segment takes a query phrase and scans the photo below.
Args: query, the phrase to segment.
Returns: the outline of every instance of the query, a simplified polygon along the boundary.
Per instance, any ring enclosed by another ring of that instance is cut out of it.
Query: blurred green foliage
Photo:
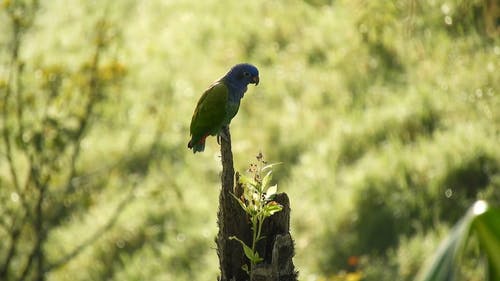
[[[236,169],[242,171],[257,152],[262,151],[271,162],[285,162],[275,171],[274,178],[291,199],[293,236],[296,241],[296,263],[302,280],[328,279],[345,269],[349,256],[359,256],[364,280],[411,280],[434,248],[474,200],[484,199],[494,206],[500,203],[500,97],[500,48],[497,5],[492,0],[364,1],[132,1],[67,1],[1,0],[0,7],[0,237],[0,271],[6,263],[9,281],[20,275],[41,237],[40,257],[45,280],[215,280],[218,270],[214,241],[220,166],[216,141],[210,138],[205,153],[193,155],[187,150],[188,126],[194,106],[201,92],[235,63],[247,61],[260,67],[261,84],[250,88],[231,127]],[[478,279],[476,250],[466,256],[465,276]],[[10,244],[19,245],[7,264]],[[37,226],[36,210],[42,210],[41,224]],[[25,274],[34,279],[36,267]]]

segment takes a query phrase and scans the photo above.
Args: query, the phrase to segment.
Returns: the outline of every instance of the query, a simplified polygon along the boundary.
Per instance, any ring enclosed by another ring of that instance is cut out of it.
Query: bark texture
[[[226,138],[220,138],[221,148],[222,171],[221,178],[222,186],[219,197],[218,223],[219,231],[216,238],[217,252],[219,259],[220,272],[219,281],[244,281],[248,280],[257,281],[297,281],[297,274],[292,260],[294,253],[294,246],[292,238],[289,232],[290,220],[290,206],[288,197],[284,192],[277,195],[275,201],[284,206],[283,210],[266,219],[264,223],[262,232],[265,238],[258,242],[257,249],[264,261],[255,266],[249,276],[241,267],[249,263],[240,244],[234,240],[228,238],[234,235],[251,246],[252,232],[248,217],[230,193],[234,193],[238,198],[242,193],[243,189],[238,183],[238,174],[235,175],[231,145],[231,140],[229,128],[223,128]]]

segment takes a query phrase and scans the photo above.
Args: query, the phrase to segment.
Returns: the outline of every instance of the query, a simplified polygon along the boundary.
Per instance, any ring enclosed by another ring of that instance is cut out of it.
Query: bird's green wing
[[[199,140],[207,135],[215,135],[220,128],[226,116],[226,108],[228,100],[228,88],[221,82],[217,82],[204,92],[197,104],[191,121],[190,130],[193,143],[197,143]]]

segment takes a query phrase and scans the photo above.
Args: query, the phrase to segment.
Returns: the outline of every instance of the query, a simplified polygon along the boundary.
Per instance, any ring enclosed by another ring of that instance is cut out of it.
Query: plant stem
[[[256,243],[258,237],[257,234],[258,222],[258,217],[256,216],[257,217],[252,217],[252,230],[253,234],[252,245],[252,253],[255,253]],[[251,260],[250,271],[250,273],[254,264],[255,266],[255,264],[254,260]]]

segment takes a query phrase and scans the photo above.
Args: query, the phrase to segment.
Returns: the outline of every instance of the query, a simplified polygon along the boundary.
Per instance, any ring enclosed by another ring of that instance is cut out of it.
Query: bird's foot
[[[221,142],[221,139],[223,139],[227,142],[229,142],[229,137],[227,133],[228,129],[227,125],[226,127],[225,125],[221,130],[217,136],[217,141],[220,146]]]

